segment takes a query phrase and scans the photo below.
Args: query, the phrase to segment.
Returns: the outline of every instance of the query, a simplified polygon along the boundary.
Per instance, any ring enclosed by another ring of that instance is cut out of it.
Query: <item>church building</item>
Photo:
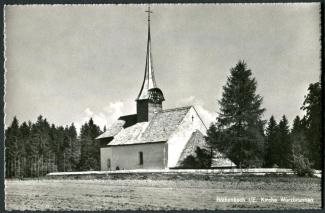
[[[195,108],[191,106],[169,109],[163,109],[163,102],[165,98],[162,90],[158,88],[155,80],[151,52],[150,17],[150,6],[148,11],[148,32],[145,69],[144,78],[140,91],[136,99],[136,114],[126,115],[119,117],[117,121],[102,134],[96,138],[101,144],[100,152],[101,170],[110,170],[153,169],[162,169],[177,168],[181,167],[183,160],[190,155],[195,155],[195,151],[197,147],[205,148],[206,144],[204,137],[206,133],[207,129]],[[223,157],[217,160],[218,167],[229,167],[234,164],[229,160]]]

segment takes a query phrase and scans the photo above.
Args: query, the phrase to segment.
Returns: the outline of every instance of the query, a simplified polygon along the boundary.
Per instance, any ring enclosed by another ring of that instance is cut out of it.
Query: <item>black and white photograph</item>
[[[276,210],[322,209],[322,174],[323,161],[322,127],[321,40],[321,3],[309,3],[255,3],[111,4],[44,4],[4,5],[4,160],[5,210],[58,211],[149,210]]]

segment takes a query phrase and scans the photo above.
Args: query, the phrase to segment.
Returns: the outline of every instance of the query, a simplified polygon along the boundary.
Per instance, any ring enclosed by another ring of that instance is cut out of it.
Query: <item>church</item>
[[[188,106],[170,109],[163,109],[164,94],[157,86],[155,79],[151,53],[150,16],[151,11],[149,6],[148,13],[148,32],[146,54],[146,60],[144,78],[140,91],[136,99],[136,114],[126,115],[119,117],[117,121],[102,134],[96,138],[100,144],[100,162],[102,171],[113,170],[153,169],[161,169],[180,168],[184,159],[190,155],[195,155],[195,151],[197,147],[204,148],[206,147],[204,136],[206,134],[207,128],[196,110],[193,106]],[[215,153],[216,157],[212,160],[215,167],[233,167],[234,165],[230,160],[225,158],[221,153]]]

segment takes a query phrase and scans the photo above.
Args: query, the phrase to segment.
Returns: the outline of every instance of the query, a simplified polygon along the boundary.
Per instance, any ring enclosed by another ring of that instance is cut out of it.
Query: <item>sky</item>
[[[147,5],[35,5],[5,6],[5,126],[10,125],[14,116],[21,122],[29,120],[35,122],[38,116],[42,115],[51,123],[64,126],[73,123],[78,128],[91,117],[101,127],[111,125],[119,116],[136,113],[135,100],[140,90],[144,74],[147,36]],[[152,55],[157,85],[163,92],[166,100],[163,104],[163,109],[194,105],[207,126],[215,120],[219,109],[218,102],[222,97],[223,87],[232,67],[240,60],[245,60],[258,84],[256,93],[263,97],[262,107],[266,108],[263,118],[268,120],[273,114],[278,122],[284,113],[291,122],[296,115],[303,116],[304,112],[300,110],[309,84],[320,80],[320,6],[316,3],[285,4],[152,4],[151,27]]]

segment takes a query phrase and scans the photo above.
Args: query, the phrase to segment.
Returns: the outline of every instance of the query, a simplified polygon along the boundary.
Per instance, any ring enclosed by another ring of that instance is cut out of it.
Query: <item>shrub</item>
[[[188,169],[206,169],[210,168],[211,164],[211,153],[208,151],[210,150],[202,149],[199,147],[197,147],[195,152],[195,156],[191,155],[187,156],[183,161],[181,164],[181,168]]]
[[[181,164],[181,167],[185,169],[198,169],[198,163],[196,159],[193,155],[190,155],[186,157]]]
[[[312,177],[314,174],[314,170],[310,167],[312,167],[312,165],[309,160],[309,159],[304,156],[305,155],[299,154],[293,156],[292,169],[298,176],[307,176]]]

